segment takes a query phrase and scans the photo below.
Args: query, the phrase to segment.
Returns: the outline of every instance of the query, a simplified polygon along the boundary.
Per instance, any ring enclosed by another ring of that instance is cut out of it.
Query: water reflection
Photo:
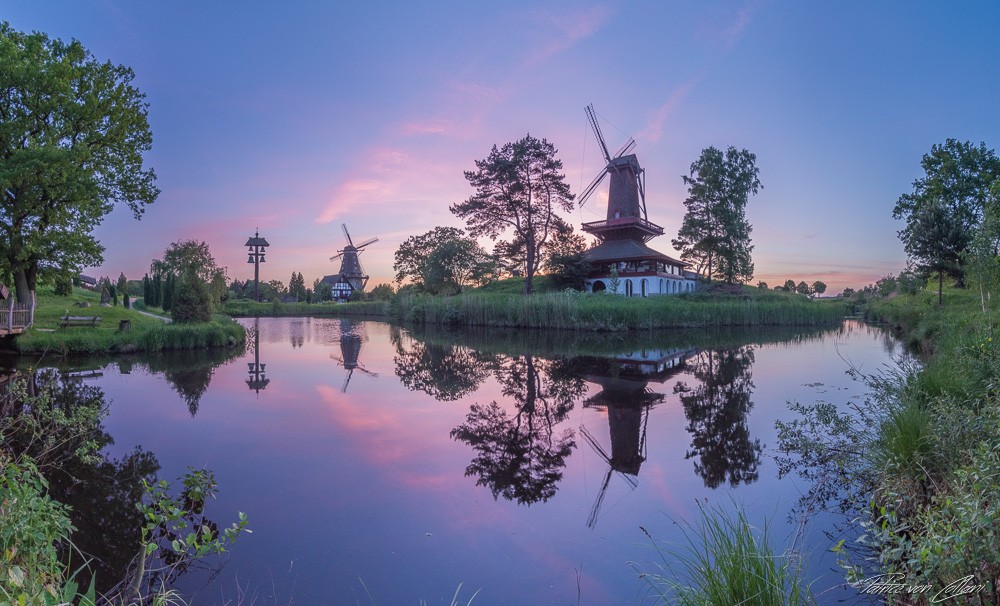
[[[260,363],[260,335],[259,318],[255,318],[253,327],[247,327],[247,341],[253,352],[255,361],[247,363],[249,377],[246,381],[248,388],[259,395],[260,391],[266,388],[270,381],[266,376],[266,364]]]
[[[604,410],[607,415],[611,444],[611,454],[607,453],[600,443],[587,428],[581,426],[580,432],[591,447],[606,463],[608,468],[587,522],[588,528],[594,528],[613,474],[617,472],[633,490],[638,486],[637,478],[641,465],[646,459],[646,432],[650,408],[666,399],[665,394],[654,391],[648,386],[650,382],[663,383],[683,369],[685,359],[693,354],[693,350],[675,348],[673,349],[641,350],[603,357],[593,356],[574,358],[571,363],[574,371],[580,374],[586,381],[599,386],[601,391],[585,400],[584,406]]]
[[[414,339],[399,327],[392,327],[390,336],[395,352],[393,360],[396,374],[404,386],[412,391],[421,391],[440,401],[454,401],[478,389],[496,365],[497,357],[458,343],[441,343]]]
[[[340,347],[341,357],[337,357],[334,353],[329,356],[337,361],[348,371],[341,392],[345,394],[355,369],[371,376],[378,376],[377,374],[368,370],[361,365],[359,361],[363,341],[368,341],[362,325],[357,324],[350,320],[340,320]]]
[[[751,396],[754,386],[751,373],[754,357],[751,345],[735,348],[702,351],[689,360],[693,377],[699,382],[692,385],[682,381],[675,384],[674,391],[679,395],[688,423],[687,429],[692,435],[691,448],[685,458],[697,458],[694,464],[695,471],[704,481],[706,486],[714,488],[725,482],[734,487],[742,483],[747,484],[757,481],[762,447],[758,439],[751,440],[746,418],[753,405]]]
[[[558,432],[556,426],[565,420],[585,388],[582,379],[558,371],[559,362],[542,360],[528,355],[500,358],[494,372],[504,394],[514,401],[514,410],[510,411],[495,400],[486,405],[472,404],[464,422],[451,431],[451,436],[471,446],[476,454],[466,470],[466,476],[478,476],[477,485],[489,487],[495,499],[500,497],[526,505],[547,501],[555,494],[568,457],[576,446],[574,430],[568,428]]]

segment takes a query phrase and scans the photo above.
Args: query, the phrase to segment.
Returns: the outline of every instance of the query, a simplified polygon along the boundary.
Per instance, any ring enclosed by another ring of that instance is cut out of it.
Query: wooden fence
[[[34,307],[31,303],[23,304],[16,304],[12,296],[6,306],[0,306],[0,334],[12,334],[21,332],[33,323],[33,315]]]

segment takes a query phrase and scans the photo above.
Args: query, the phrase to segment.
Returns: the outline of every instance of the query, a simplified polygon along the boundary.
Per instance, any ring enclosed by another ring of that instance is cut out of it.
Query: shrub
[[[171,312],[172,319],[178,323],[207,322],[211,321],[211,297],[207,287],[193,272],[186,272],[176,284]]]

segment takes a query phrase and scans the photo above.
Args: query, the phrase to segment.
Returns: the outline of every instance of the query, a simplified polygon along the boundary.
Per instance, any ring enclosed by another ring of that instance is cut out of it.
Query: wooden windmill
[[[369,276],[365,274],[359,259],[359,255],[365,247],[378,241],[378,237],[370,239],[359,245],[355,245],[345,224],[341,225],[347,240],[348,244],[329,260],[342,259],[339,274],[324,277],[324,281],[331,282],[333,300],[347,301],[354,291],[363,291],[367,283]]]
[[[608,290],[629,296],[646,296],[687,292],[695,288],[694,275],[686,271],[687,263],[670,257],[646,246],[646,242],[665,233],[662,227],[648,220],[645,195],[645,172],[632,152],[636,142],[630,138],[613,157],[609,152],[592,105],[587,105],[585,112],[607,163],[578,198],[581,207],[603,182],[606,176],[610,176],[606,220],[582,223],[582,230],[596,236],[600,243],[583,254],[595,268],[585,281],[587,292],[599,292]]]

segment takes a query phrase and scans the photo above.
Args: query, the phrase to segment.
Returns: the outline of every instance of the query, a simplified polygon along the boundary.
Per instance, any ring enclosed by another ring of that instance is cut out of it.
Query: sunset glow
[[[380,237],[360,258],[374,285],[393,279],[393,253],[403,240],[439,225],[463,226],[447,209],[473,193],[463,175],[492,148],[528,134],[554,142],[573,193],[579,193],[601,169],[600,153],[582,109],[593,102],[611,149],[635,137],[637,155],[646,171],[649,218],[667,231],[649,245],[668,254],[683,216],[686,191],[681,178],[703,148],[734,146],[755,152],[764,190],[749,202],[757,281],[824,280],[832,293],[860,287],[906,266],[891,207],[920,173],[920,156],[949,137],[998,146],[1000,131],[995,115],[998,6],[987,2],[855,5],[764,1],[697,3],[397,3],[242,3],[1,2],[3,16],[15,29],[80,40],[98,59],[130,66],[147,98],[154,145],[146,161],[156,170],[161,194],[138,223],[127,209],[117,209],[96,232],[106,249],[104,265],[84,273],[138,279],[173,240],[204,239],[231,279],[252,276],[242,244],[258,227],[272,245],[260,276],[287,282],[292,271],[303,273],[307,284],[338,269],[328,258],[344,245],[340,222],[358,237]],[[603,216],[602,192],[567,219],[576,226]]]

